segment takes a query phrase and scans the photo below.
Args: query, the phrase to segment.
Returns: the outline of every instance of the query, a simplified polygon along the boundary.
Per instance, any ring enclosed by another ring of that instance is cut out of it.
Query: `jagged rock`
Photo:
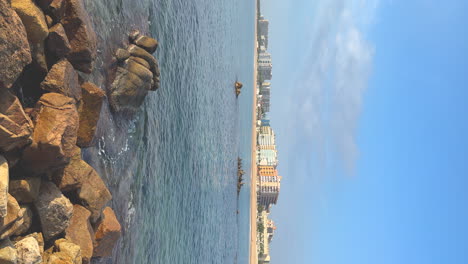
[[[71,51],[68,55],[67,58],[76,69],[85,73],[91,73],[93,66],[92,65],[97,53],[97,39],[90,20],[87,13],[84,8],[82,0],[64,0],[66,5],[65,14],[61,21],[65,30],[71,46]]]
[[[79,205],[74,205],[74,213],[69,226],[66,230],[65,234],[65,238],[81,247],[81,253],[83,264],[89,263],[93,253],[93,231],[90,223],[89,218],[91,214],[87,209]]]
[[[65,253],[61,252],[56,252],[49,255],[48,254],[47,261],[43,262],[46,264],[74,264],[74,263],[69,255]]]
[[[16,243],[24,239],[24,238],[31,237],[35,239],[38,243],[39,249],[41,256],[43,255],[44,251],[44,239],[42,233],[35,232],[30,234],[29,234],[25,236],[18,236],[14,238],[14,242]]]
[[[66,5],[65,0],[53,0],[50,4],[48,8],[48,9],[54,20],[56,22],[60,21],[64,16],[66,10]]]
[[[154,39],[143,35],[139,35],[139,36],[135,38],[132,42],[136,45],[144,49],[151,54],[155,52],[158,46],[158,41]]]
[[[86,82],[81,85],[82,93],[82,101],[80,106],[78,110],[79,114],[79,125],[78,134],[77,145],[81,147],[87,147],[91,146],[95,133],[101,110],[102,105],[105,95],[104,91],[99,88],[95,85],[88,82]]]
[[[46,75],[48,71],[48,67],[46,58],[45,53],[45,43],[46,42],[42,41],[41,42],[34,44],[33,43],[30,45],[31,49],[31,54],[33,62],[34,68],[35,66],[36,71],[40,71],[41,75]]]
[[[130,53],[126,50],[122,49],[118,48],[120,49],[117,49],[115,56],[118,62],[119,61],[124,61],[130,57]]]
[[[82,263],[82,259],[80,246],[79,246],[72,242],[68,240],[64,239],[60,239],[56,241],[55,242],[55,250],[58,252],[62,253],[64,257],[68,257],[69,261],[72,261],[69,263],[76,264],[80,264]]]
[[[41,84],[41,88],[48,91],[62,94],[69,97],[74,98],[77,102],[81,100],[82,91],[78,81],[78,74],[70,63],[65,58],[54,65],[50,71],[47,75],[45,79]]]
[[[143,102],[151,86],[151,82],[145,82],[135,74],[122,67],[117,67],[116,77],[112,84],[111,91],[109,99],[110,104],[115,112],[128,112],[133,113],[137,111]]]
[[[40,7],[45,10],[46,9],[47,9],[50,4],[51,4],[52,0],[36,0],[36,1],[39,6]]]
[[[30,118],[25,113],[17,97],[10,93],[8,90],[0,88],[0,152],[8,152],[12,150],[21,148],[31,143],[32,141],[31,135],[33,130],[33,124]]]
[[[34,201],[38,196],[40,188],[41,179],[37,177],[27,177],[22,179],[15,179],[10,181],[9,188],[9,192],[18,202],[23,203],[30,203]]]
[[[40,189],[40,193],[34,204],[37,210],[41,224],[43,233],[45,240],[48,240],[58,235],[68,227],[73,213],[73,206],[69,200],[62,194],[55,184],[48,182],[43,182]]]
[[[115,244],[119,238],[121,233],[121,228],[120,224],[117,219],[114,212],[110,207],[106,207],[103,211],[103,215],[102,218],[98,224],[96,230],[95,235],[94,252],[93,256],[98,257],[107,257],[111,255],[113,248]]]
[[[8,196],[9,174],[9,169],[7,160],[2,156],[0,154],[0,218],[6,217],[7,213]]]
[[[0,240],[8,237],[15,233],[17,230],[23,223],[22,219],[23,215],[19,205],[12,195],[8,195],[7,214],[7,216],[3,218],[0,218]]]
[[[33,136],[33,143],[24,150],[22,163],[23,168],[27,169],[30,173],[37,174],[43,173],[47,171],[64,167],[69,161],[73,154],[76,144],[78,125],[78,114],[75,106],[75,102],[73,99],[57,93],[47,93],[42,96],[36,105],[37,112],[36,121],[36,126]]]
[[[11,0],[11,4],[13,8],[19,16],[25,26],[28,38],[29,41],[33,44],[37,44],[44,41],[48,34],[48,29],[44,14],[36,4],[31,0]]]
[[[26,237],[15,244],[17,251],[17,263],[20,264],[39,264],[43,261],[42,260],[41,254],[38,242],[34,237]]]
[[[96,222],[99,218],[104,207],[112,198],[112,196],[105,184],[96,171],[92,168],[91,172],[86,179],[82,184],[81,188],[77,190],[78,197],[82,205],[86,207],[91,213],[91,222]]]
[[[20,18],[14,10],[10,6],[9,1],[1,0],[0,3],[0,60],[2,63],[2,67],[0,67],[0,88],[10,88],[12,85],[20,75],[24,67],[32,61],[30,48],[27,37],[26,30]]]
[[[75,154],[71,159],[69,163],[64,168],[54,171],[51,176],[52,181],[57,185],[60,190],[64,192],[68,192],[76,190],[82,186],[82,184],[89,175],[92,169],[86,162],[81,159],[81,150],[77,147]]]
[[[128,60],[131,60],[137,63],[138,63],[148,69],[150,68],[150,67],[149,63],[145,60],[141,58],[133,56],[132,56],[128,58],[130,59]]]
[[[150,66],[149,68],[150,70],[153,74],[153,82],[151,86],[150,90],[157,90],[159,87],[159,80],[160,72],[157,59],[155,58],[149,53],[145,50],[135,45],[130,45],[128,49],[132,57],[133,56],[138,57],[143,59],[147,61]]]
[[[52,53],[59,58],[63,58],[64,57],[70,52],[71,48],[68,38],[62,25],[62,24],[58,23],[50,28],[49,33],[49,35],[47,39],[47,45],[48,51]]]
[[[20,208],[22,209],[20,209],[22,216],[22,224],[18,226],[17,230],[14,233],[14,235],[21,235],[27,232],[30,228],[32,224],[33,213],[29,206],[30,205],[21,205]]]
[[[54,22],[51,16],[47,15],[44,17],[46,17],[46,21],[47,25],[49,28],[50,29],[54,24]],[[50,30],[49,32],[49,37],[50,35]]]
[[[0,264],[16,264],[17,262],[17,251],[15,247],[8,237],[7,239],[0,241]]]

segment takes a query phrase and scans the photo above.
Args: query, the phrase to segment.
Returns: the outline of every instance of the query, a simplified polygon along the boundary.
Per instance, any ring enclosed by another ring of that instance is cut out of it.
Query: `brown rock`
[[[150,82],[153,76],[152,72],[141,64],[132,59],[131,60],[132,56],[131,58],[126,61],[127,70],[132,73],[136,75],[144,82]]]
[[[91,213],[91,222],[96,222],[101,215],[102,210],[107,203],[112,199],[112,196],[105,184],[100,177],[97,172],[93,169],[86,180],[82,184],[81,188],[77,191],[78,197],[82,205],[86,207]]]
[[[94,252],[93,256],[98,257],[107,257],[111,255],[115,244],[119,238],[121,233],[121,228],[120,224],[117,219],[114,212],[110,207],[106,207],[103,211],[103,215],[101,221],[98,223],[95,234]]]
[[[10,88],[12,85],[20,75],[24,67],[32,61],[30,49],[27,38],[26,30],[21,20],[14,10],[9,5],[8,1],[2,0],[0,3],[0,61],[2,61],[2,67],[0,67],[0,88]]]
[[[36,44],[32,43],[31,42],[30,48],[31,46],[31,54],[33,62],[34,67],[36,71],[40,71],[41,75],[46,75],[48,71],[48,67],[45,54],[45,43],[46,42],[42,41]]]
[[[17,230],[14,233],[14,235],[22,235],[26,233],[30,228],[32,224],[33,213],[29,206],[30,205],[21,205],[20,208],[22,209],[20,209],[22,216],[22,224],[18,226]]]
[[[37,210],[41,224],[42,229],[45,240],[49,240],[63,232],[69,225],[73,212],[73,206],[70,201],[66,198],[54,184],[50,182],[41,183],[40,193],[34,204]]]
[[[0,154],[0,218],[7,216],[8,193],[9,177],[9,169],[7,160],[2,156]]]
[[[144,67],[148,69],[150,68],[150,67],[149,63],[145,60],[141,58],[133,56],[129,57],[129,60],[131,60],[137,63],[138,63]]]
[[[0,264],[16,264],[17,262],[17,252],[15,247],[13,243],[7,237],[7,239],[0,241]]]
[[[34,237],[27,237],[17,242],[16,243],[15,245],[17,249],[17,255],[18,259],[17,260],[17,264],[38,264],[42,263],[42,259],[38,242]]]
[[[36,1],[39,6],[40,7],[44,10],[47,9],[50,4],[51,4],[52,0],[36,0]]]
[[[23,203],[30,203],[36,200],[38,196],[40,188],[41,179],[37,177],[27,177],[22,179],[15,179],[10,181],[9,188],[9,192],[18,202]]]
[[[152,38],[142,35],[140,35],[134,40],[133,41],[134,44],[144,49],[151,54],[155,52],[158,46],[158,41]]]
[[[104,91],[99,88],[93,84],[88,82],[86,82],[81,85],[82,91],[82,100],[81,104],[79,108],[79,127],[78,134],[77,145],[81,147],[88,147],[92,145],[92,141],[94,137],[97,125],[100,115],[102,105],[105,95]]]
[[[14,238],[15,243],[24,239],[24,238],[31,237],[35,239],[38,243],[39,249],[42,256],[44,252],[44,239],[42,233],[35,232],[30,234],[29,234],[25,236],[18,236]]]
[[[71,46],[71,51],[68,55],[67,58],[76,69],[85,73],[91,73],[93,66],[93,62],[95,59],[97,51],[97,39],[90,20],[87,13],[84,8],[82,0],[64,0],[66,5],[66,11],[64,16],[61,21],[64,27]]]
[[[59,23],[51,27],[49,31],[49,35],[47,39],[47,47],[49,52],[50,52],[59,58],[63,58],[70,52],[71,48],[68,38],[62,25],[62,24]]]
[[[112,108],[115,112],[124,112],[135,113],[139,108],[143,102],[151,86],[151,83],[145,82],[139,78],[136,74],[129,72],[126,68],[118,67],[116,73],[116,77],[112,84],[111,91],[109,99],[110,104]]]
[[[47,261],[43,262],[46,264],[74,264],[74,262],[73,261],[69,255],[63,252],[55,252],[57,253],[53,253],[47,256]]]
[[[48,91],[62,94],[66,96],[74,98],[77,102],[81,100],[81,88],[78,81],[78,74],[70,63],[65,59],[63,59],[54,65],[48,74],[45,79],[41,84],[41,88]]]
[[[126,50],[120,48],[118,49],[117,50],[115,56],[118,62],[119,61],[121,62],[124,61],[130,57],[130,53]]]
[[[47,171],[64,167],[73,155],[76,147],[76,143],[78,124],[78,114],[76,109],[74,100],[61,94],[53,93],[49,93],[42,96],[36,105],[37,110],[36,125],[33,136],[33,143],[24,150],[22,163],[24,168],[34,174],[39,174]]]
[[[76,148],[76,153],[71,159],[69,163],[63,168],[56,171],[52,173],[52,181],[57,185],[60,190],[64,192],[68,192],[73,191],[81,187],[83,182],[89,177],[89,173],[94,169],[81,159],[81,150],[78,148]]]
[[[32,141],[31,136],[33,129],[33,125],[31,120],[25,113],[18,99],[7,90],[0,88],[0,152],[8,152],[12,150],[21,148],[31,143]]]
[[[66,230],[65,235],[66,239],[72,242],[77,245],[81,247],[81,254],[83,263],[89,263],[93,253],[93,231],[90,223],[89,218],[91,214],[87,209],[79,205],[74,205],[74,212],[69,226]]]
[[[64,0],[53,0],[50,4],[48,9],[54,20],[56,22],[60,21],[64,16],[66,9],[66,5]]]
[[[19,16],[25,26],[28,38],[29,41],[33,44],[37,44],[44,41],[48,34],[48,29],[44,14],[35,3],[31,0],[11,0],[11,4],[13,8]]]
[[[0,240],[8,237],[15,233],[17,230],[23,223],[22,219],[23,215],[19,205],[12,195],[8,195],[7,214],[7,216],[3,218],[0,218]]]
[[[82,262],[81,250],[79,246],[72,242],[68,240],[64,239],[60,239],[54,242],[56,252],[57,251],[64,254],[64,256],[68,256],[68,258],[70,262],[68,263],[77,264],[81,264]]]
[[[130,45],[128,51],[129,51],[131,56],[133,56],[141,58],[147,61],[150,66],[150,68],[149,68],[151,72],[156,73],[156,68],[158,67],[158,63],[156,59],[149,53],[145,50],[135,45]]]
[[[46,21],[47,25],[49,28],[49,30],[54,24],[54,22],[51,16],[47,15],[44,17],[46,17]],[[50,30],[49,31],[49,36],[50,34]]]

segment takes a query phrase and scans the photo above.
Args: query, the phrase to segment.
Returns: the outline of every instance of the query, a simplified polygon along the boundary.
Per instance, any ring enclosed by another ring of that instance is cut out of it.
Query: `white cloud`
[[[378,2],[370,0],[357,0],[353,2],[342,0],[324,0],[318,1],[308,25],[313,25],[306,39],[310,45],[306,52],[307,56],[302,64],[302,72],[297,77],[294,83],[295,94],[297,102],[291,110],[298,118],[288,127],[304,129],[303,136],[297,138],[295,145],[308,148],[308,158],[318,157],[317,165],[324,166],[320,169],[323,174],[328,167],[338,165],[352,175],[359,153],[355,136],[368,79],[372,66],[374,48],[365,38],[362,31],[373,19]]]

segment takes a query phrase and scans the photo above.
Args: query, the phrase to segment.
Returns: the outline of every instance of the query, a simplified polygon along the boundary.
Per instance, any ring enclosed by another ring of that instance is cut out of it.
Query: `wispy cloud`
[[[291,103],[291,113],[295,113],[297,118],[291,121],[290,128],[301,128],[300,136],[296,138],[295,147],[302,148],[301,155],[309,158],[316,157],[321,168],[321,172],[325,173],[327,168],[341,168],[352,175],[359,153],[355,135],[369,75],[372,69],[374,47],[366,40],[363,31],[367,24],[372,23],[377,5],[377,0],[358,0],[354,1],[338,0],[322,0],[317,2],[310,20],[306,40],[310,44],[305,52],[305,59],[302,63],[301,71],[296,77],[293,88],[296,96]]]

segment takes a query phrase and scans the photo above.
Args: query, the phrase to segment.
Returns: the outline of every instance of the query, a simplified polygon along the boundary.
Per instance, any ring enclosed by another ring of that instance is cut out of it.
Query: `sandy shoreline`
[[[252,153],[251,164],[251,177],[250,218],[250,235],[249,264],[258,264],[257,245],[256,241],[257,227],[256,223],[257,213],[257,204],[256,181],[257,169],[256,160],[256,156],[257,134],[256,130],[257,110],[257,68],[257,14],[255,17],[255,22],[254,55],[254,77],[253,86],[252,127],[252,144],[251,149]],[[258,7],[256,3],[255,11]]]

